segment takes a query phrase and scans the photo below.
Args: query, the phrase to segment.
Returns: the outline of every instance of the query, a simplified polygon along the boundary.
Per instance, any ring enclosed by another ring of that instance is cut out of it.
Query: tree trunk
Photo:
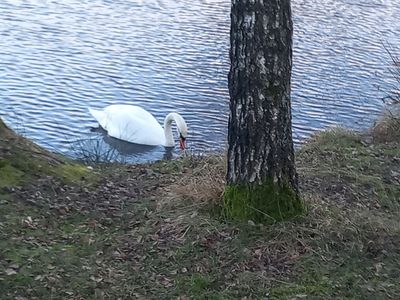
[[[225,190],[224,208],[228,217],[265,222],[273,222],[292,217],[302,212],[303,206],[298,194],[298,182],[295,168],[291,121],[291,104],[290,100],[292,55],[292,39],[293,27],[291,17],[290,0],[232,0],[231,21],[231,47],[230,54],[231,66],[229,76],[230,108],[230,116],[228,130],[228,155],[227,186]]]

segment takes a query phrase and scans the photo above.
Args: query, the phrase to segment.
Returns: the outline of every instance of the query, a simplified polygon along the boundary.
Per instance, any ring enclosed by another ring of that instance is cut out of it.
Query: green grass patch
[[[3,161],[0,161],[0,188],[8,188],[19,185],[21,183],[24,173],[18,169],[14,167]]]

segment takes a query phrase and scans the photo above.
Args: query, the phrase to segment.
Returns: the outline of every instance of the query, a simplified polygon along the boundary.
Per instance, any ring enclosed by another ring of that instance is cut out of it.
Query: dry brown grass
[[[394,110],[389,111],[382,116],[374,125],[370,130],[370,133],[373,138],[373,142],[377,143],[400,142],[400,110]]]
[[[219,156],[196,157],[194,156],[187,158],[189,162],[189,167],[185,173],[186,176],[181,177],[171,188],[171,192],[175,194],[178,198],[191,200],[197,203],[208,203],[219,204],[222,198],[225,183],[226,159],[223,155]]]

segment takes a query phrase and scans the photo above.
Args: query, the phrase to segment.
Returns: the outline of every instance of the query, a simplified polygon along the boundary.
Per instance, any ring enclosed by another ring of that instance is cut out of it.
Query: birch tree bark
[[[295,168],[291,121],[291,95],[292,41],[293,28],[291,14],[290,0],[232,0],[230,42],[231,40],[230,56],[231,64],[229,76],[230,108],[230,115],[228,129],[228,155],[227,184],[224,196],[224,210],[227,216],[232,218],[265,222],[275,222],[295,216],[303,211],[303,206],[299,197],[297,176]]]

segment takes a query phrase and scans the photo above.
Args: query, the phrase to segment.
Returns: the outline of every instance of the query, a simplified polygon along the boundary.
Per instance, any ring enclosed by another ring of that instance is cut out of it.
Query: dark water
[[[14,129],[51,150],[74,156],[79,155],[86,149],[97,151],[99,145],[113,144],[118,150],[107,150],[106,155],[128,154],[133,161],[154,160],[170,155],[162,148],[136,147],[116,145],[100,133],[89,131],[96,124],[87,111],[87,107],[100,108],[113,103],[128,103],[142,106],[155,115],[160,122],[169,111],[179,111],[190,126],[189,147],[195,151],[217,151],[225,148],[228,111],[228,95],[227,86],[230,0],[68,0],[58,1],[36,0],[1,0],[0,8],[0,115]],[[388,69],[390,61],[383,47],[385,43],[400,46],[398,35],[400,31],[400,0],[292,0],[295,27],[294,48],[293,99],[294,135],[296,142],[300,142],[315,130],[338,124],[357,129],[368,127],[382,109],[382,99],[394,84]]]

